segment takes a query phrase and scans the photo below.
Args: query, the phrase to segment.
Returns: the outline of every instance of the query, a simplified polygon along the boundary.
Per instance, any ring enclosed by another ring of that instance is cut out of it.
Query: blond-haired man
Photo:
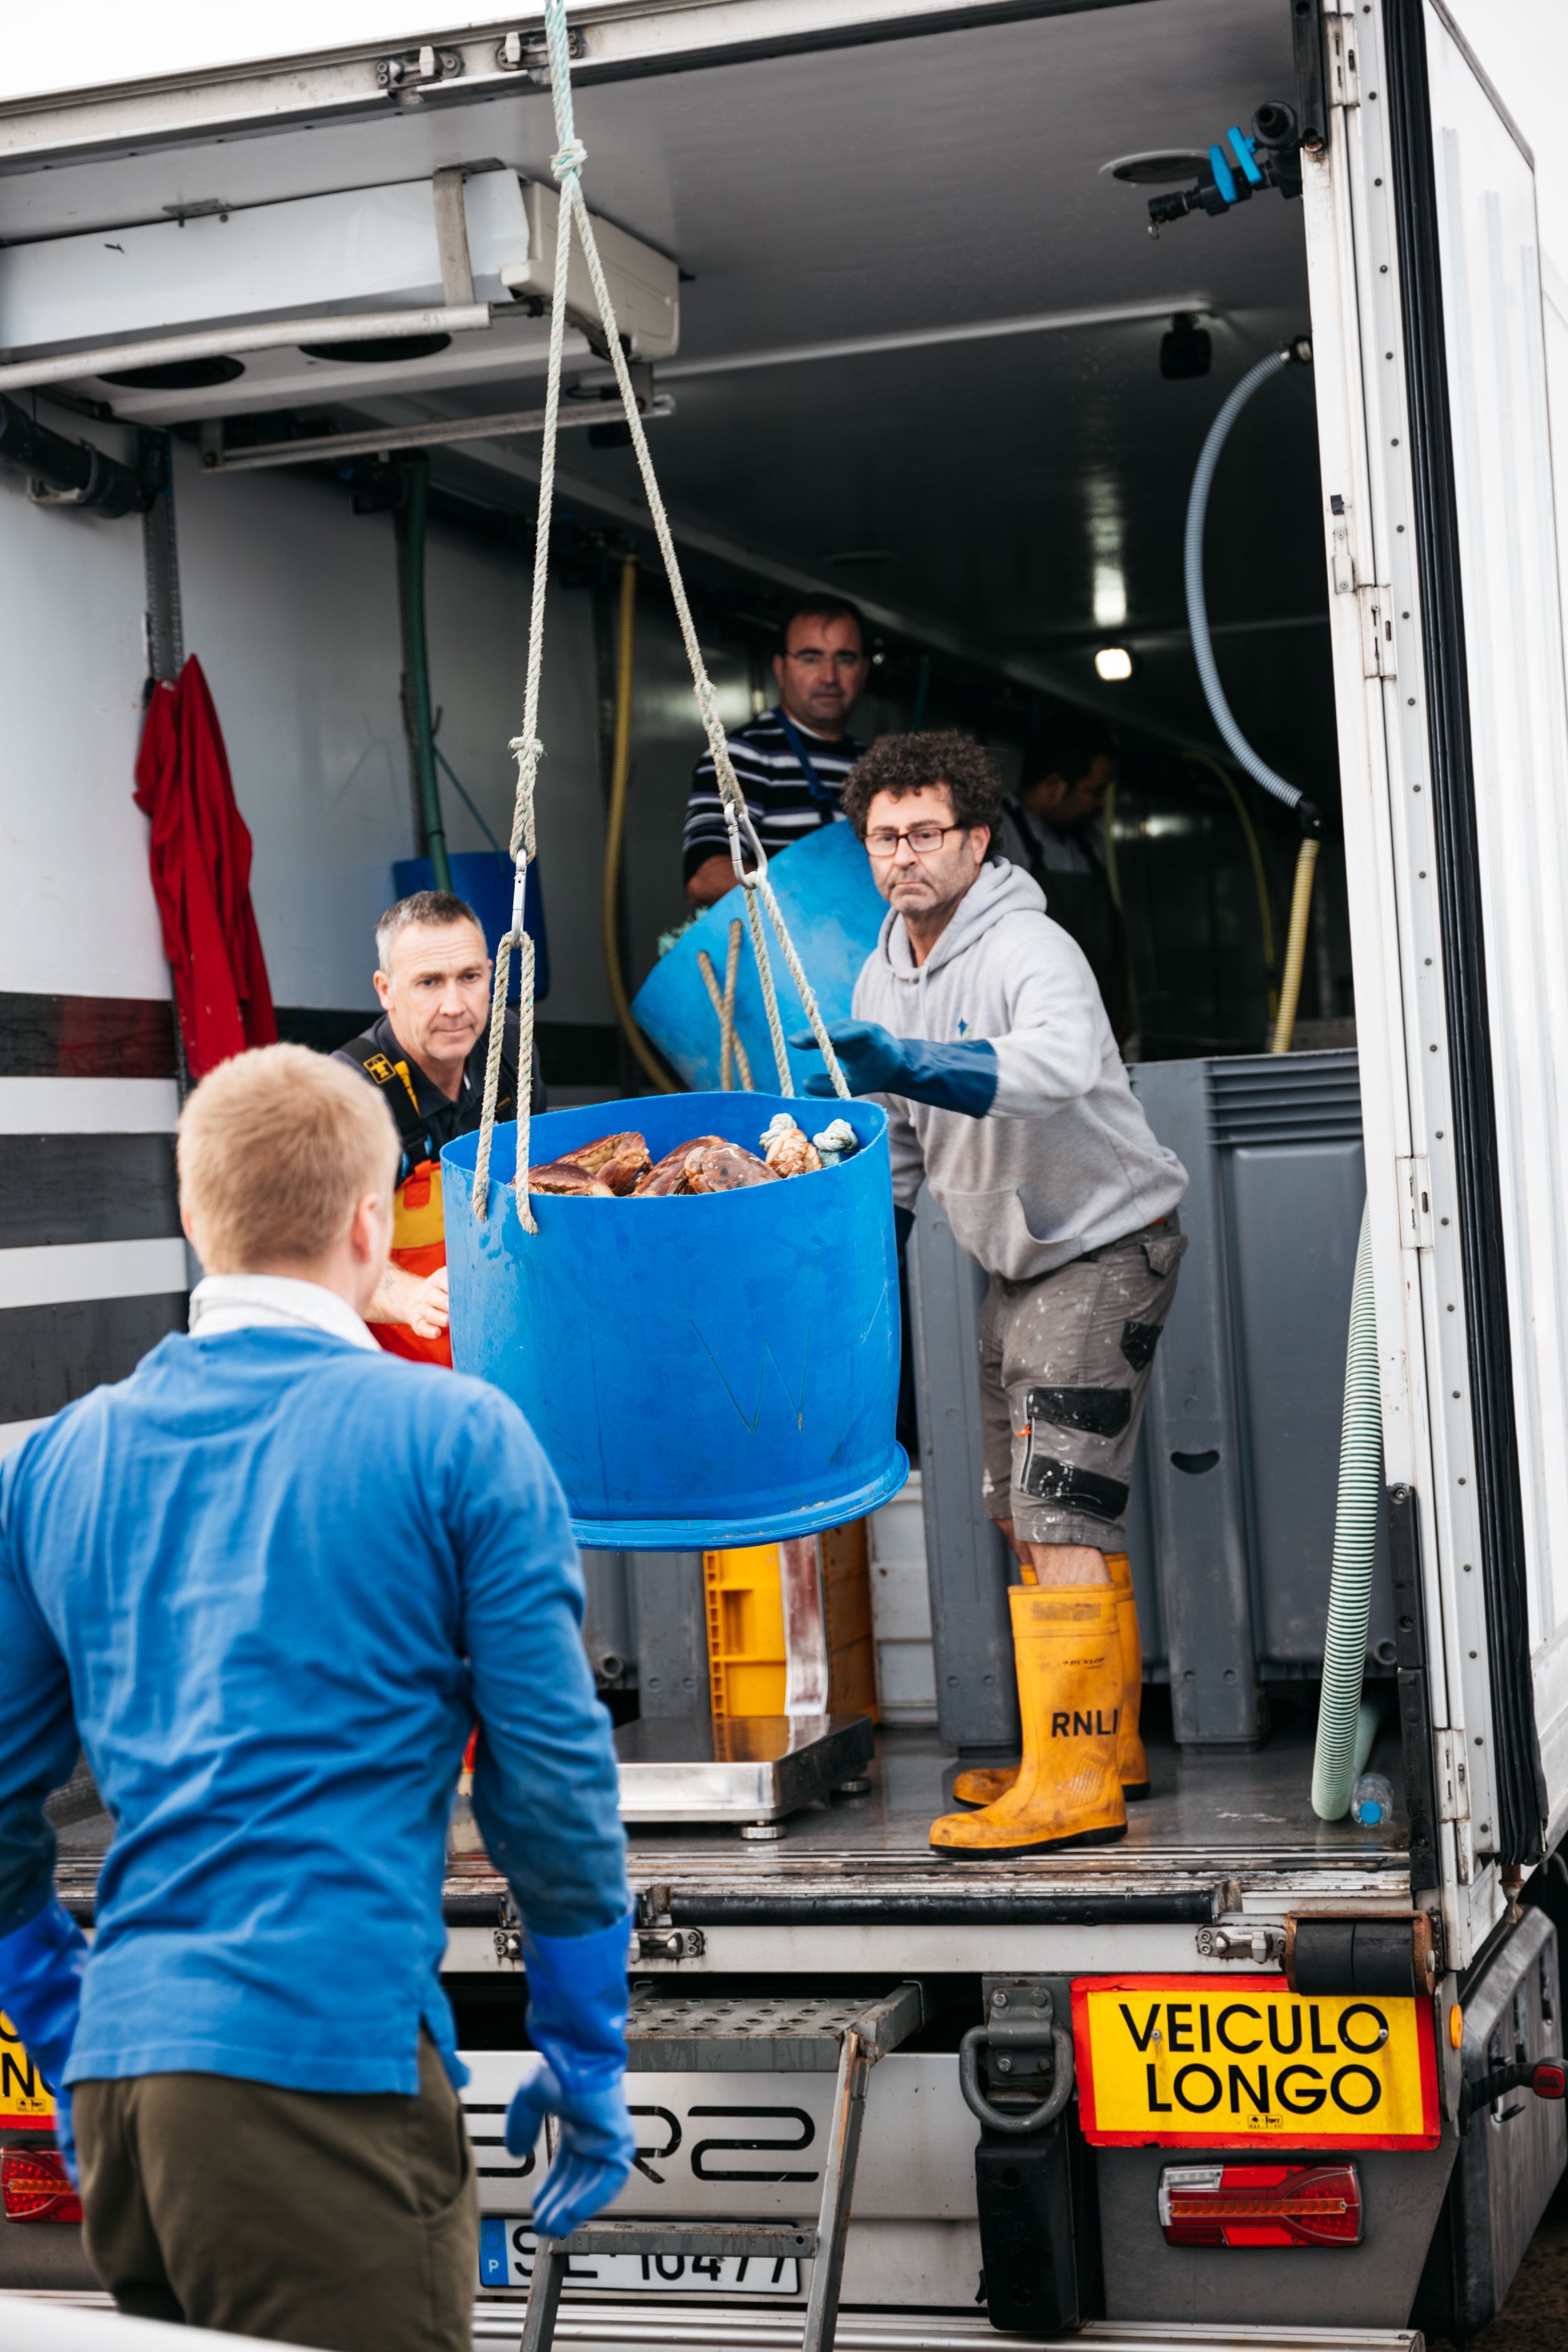
[[[71,1405],[0,1465],[0,2000],[57,2091],[62,2147],[76,2137],[89,2253],[124,2311],[347,2352],[466,2352],[479,2256],[472,2165],[454,2086],[464,2079],[441,1983],[444,1831],[459,1757],[477,1714],[476,1814],[523,1913],[534,2065],[508,2115],[508,2141],[525,2154],[555,2113],[557,2158],[533,2205],[536,2227],[562,2234],[597,2210],[627,2177],[634,2146],[622,2088],[628,1915],[614,1755],[579,1637],[584,1591],[560,1488],[520,1413],[492,1388],[379,1351],[362,1321],[386,1264],[399,1144],[384,1103],[353,1072],[292,1045],[246,1054],[212,1073],[185,1107],[178,1139],[183,1216],[208,1273],[193,1295],[190,1336],[165,1339],[128,1380]],[[54,1843],[42,1801],[69,1773],[80,1739],[117,1830],[100,1880],[91,1956],[50,1890]]]

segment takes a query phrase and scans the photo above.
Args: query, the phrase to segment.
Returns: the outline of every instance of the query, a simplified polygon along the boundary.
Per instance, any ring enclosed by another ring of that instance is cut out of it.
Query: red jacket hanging
[[[151,819],[150,866],[191,1074],[197,1078],[246,1048],[276,1041],[277,1029],[265,961],[249,893],[253,843],[237,805],[218,719],[202,670],[194,656],[186,660],[176,683],[153,686],[136,762],[136,803]]]

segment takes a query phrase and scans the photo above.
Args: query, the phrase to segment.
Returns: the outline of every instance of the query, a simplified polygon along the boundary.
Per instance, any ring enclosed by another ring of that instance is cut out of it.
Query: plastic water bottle
[[[1394,1799],[1392,1785],[1384,1774],[1367,1771],[1358,1780],[1352,1794],[1350,1811],[1352,1818],[1359,1825],[1370,1827],[1386,1823],[1392,1819],[1394,1809]]]

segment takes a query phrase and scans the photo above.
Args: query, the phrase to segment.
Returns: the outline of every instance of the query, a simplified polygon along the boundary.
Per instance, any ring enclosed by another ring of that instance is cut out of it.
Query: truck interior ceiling
[[[653,444],[727,717],[771,700],[770,633],[796,589],[826,584],[863,604],[878,667],[857,730],[961,725],[993,745],[1010,787],[1020,746],[1053,700],[1092,705],[1116,725],[1124,751],[1110,828],[1132,964],[1134,1054],[1147,1059],[1263,1049],[1272,1016],[1299,829],[1226,755],[1202,697],[1183,606],[1183,524],[1194,464],[1220,402],[1248,366],[1308,327],[1301,207],[1276,188],[1150,233],[1149,197],[1196,180],[1208,146],[1294,91],[1288,15],[1240,0],[1180,0],[1163,7],[1113,6],[594,84],[577,95],[591,208],[680,266],[679,354],[654,366]],[[481,335],[208,357],[69,385],[125,424],[173,431],[189,642],[224,671],[216,566],[245,549],[249,654],[268,643],[289,728],[321,727],[320,777],[334,805],[304,852],[320,864],[373,821],[333,693],[364,693],[356,643],[374,624],[395,651],[395,509],[409,480],[395,427],[538,405],[548,320],[520,314]],[[1346,1043],[1352,1010],[1310,370],[1292,367],[1250,403],[1228,440],[1210,503],[1205,570],[1217,662],[1242,732],[1326,814],[1301,1006],[1301,1043]],[[513,85],[502,96],[63,164],[6,183],[6,238],[32,242],[156,223],[244,225],[256,207],[500,165],[549,185],[552,134],[548,90]],[[642,559],[634,751],[625,864],[624,957],[634,989],[682,909],[679,855],[682,802],[700,735],[624,425],[569,434],[560,483],[554,648],[568,668],[596,657],[572,592],[594,604],[601,727],[618,560],[630,548]],[[430,448],[432,688],[448,762],[503,838],[509,794],[507,697],[522,674],[522,597],[537,477],[536,433]],[[576,705],[555,721],[542,786],[542,853],[553,963],[546,1042],[560,1081],[626,1087],[602,1021],[591,815],[565,805],[595,764]],[[228,475],[253,446],[381,426],[387,450]],[[574,331],[566,381],[574,416],[605,394],[611,372]],[[328,635],[289,623],[331,580],[342,595]],[[270,811],[253,812],[261,904],[274,889]],[[467,806],[443,781],[449,841],[484,847]]]

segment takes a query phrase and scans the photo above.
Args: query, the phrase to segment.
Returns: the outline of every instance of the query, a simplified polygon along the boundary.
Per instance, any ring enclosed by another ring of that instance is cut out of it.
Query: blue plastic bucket
[[[769,860],[769,874],[804,967],[826,1022],[849,1019],[854,982],[876,942],[887,908],[872,881],[866,850],[847,821],[824,826]],[[691,1087],[717,1088],[720,1076],[721,1027],[696,958],[706,948],[721,989],[723,985],[731,921],[745,915],[743,890],[738,886],[698,920],[657,963],[633,1001],[634,1017]],[[778,1079],[748,928],[742,944],[736,994],[736,1026],[757,1087],[773,1087]],[[806,1026],[804,1010],[765,915],[763,919],[786,1037]],[[795,1086],[823,1066],[819,1053],[790,1054]]]
[[[511,859],[501,852],[454,852],[448,859],[454,891],[475,909],[491,958],[510,926],[515,873]],[[525,887],[524,929],[535,944],[534,996],[541,1003],[548,996],[550,982],[549,953],[538,860],[530,864]],[[396,861],[393,868],[394,887],[398,898],[434,887],[434,868],[428,856]],[[514,1004],[520,998],[521,962],[514,955],[509,979],[509,998]]]
[[[501,1388],[524,1412],[564,1486],[578,1542],[596,1549],[694,1549],[763,1541],[838,1525],[875,1508],[904,1485],[909,1464],[894,1434],[900,1355],[897,1269],[885,1116],[877,1106],[731,1093],[658,1097],[561,1110],[532,1120],[531,1151],[536,1165],[610,1132],[640,1129],[656,1161],[683,1139],[711,1132],[754,1150],[773,1114],[787,1109],[810,1131],[842,1115],[860,1137],[861,1151],[836,1169],[723,1194],[645,1200],[536,1196],[537,1236],[522,1233],[511,1191],[517,1129],[496,1127],[486,1223],[470,1205],[478,1134],[448,1143],[442,1154],[454,1363]]]

